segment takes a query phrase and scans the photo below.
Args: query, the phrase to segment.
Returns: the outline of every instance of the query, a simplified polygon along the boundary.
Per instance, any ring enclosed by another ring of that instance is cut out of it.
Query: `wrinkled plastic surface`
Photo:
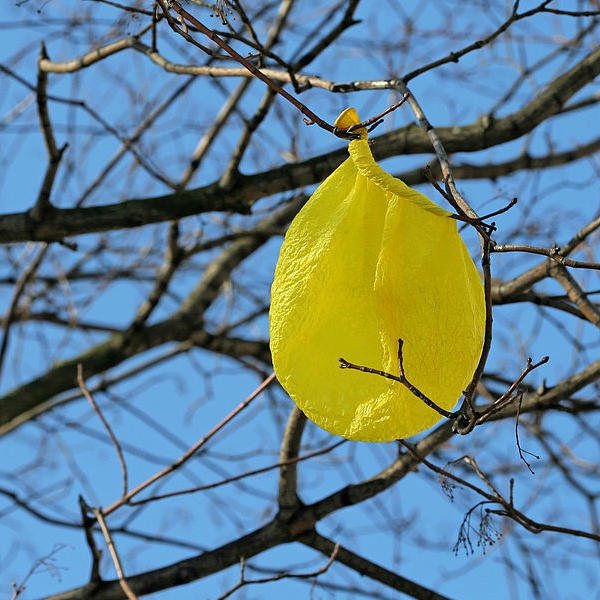
[[[401,384],[376,375],[340,368],[338,358],[398,375],[398,339],[402,337],[405,374],[409,381],[443,409],[452,410],[471,378],[480,355],[484,332],[485,310],[483,288],[475,266],[457,230],[457,222],[433,202],[382,170],[372,157],[364,129],[359,131],[362,139],[349,142],[350,157],[323,182],[291,224],[281,248],[271,292],[270,329],[273,364],[279,382],[308,418],[329,432],[354,440],[381,442],[408,437],[431,427],[442,418]],[[345,110],[335,124],[344,128],[360,121],[353,108]]]

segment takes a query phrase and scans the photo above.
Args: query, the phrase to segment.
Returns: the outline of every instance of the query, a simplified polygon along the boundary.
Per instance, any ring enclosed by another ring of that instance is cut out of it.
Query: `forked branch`
[[[409,94],[405,93],[401,100],[377,115],[358,124],[345,128],[336,127],[324,120],[280,86],[274,80],[268,76],[234,49],[214,31],[207,27],[186,10],[176,0],[157,0],[162,8],[172,29],[183,36],[189,41],[207,53],[206,48],[199,44],[188,34],[186,21],[216,44],[257,78],[264,82],[271,89],[295,106],[305,117],[304,122],[308,125],[315,124],[336,136],[348,140],[358,139],[361,137],[355,131],[362,128],[366,128],[370,131],[383,122],[383,117],[401,106],[407,99]],[[182,27],[178,26],[168,13],[168,5],[180,16],[178,20]]]
[[[343,358],[339,358],[340,368],[345,369],[352,369],[373,374],[399,382],[403,385],[414,395],[421,400],[428,406],[443,416],[449,419],[453,419],[457,417],[460,412],[449,412],[438,405],[430,399],[407,379],[405,374],[403,362],[403,339],[398,339],[398,355],[399,375],[394,375],[387,372],[369,367],[351,363]]]
[[[380,376],[398,382],[403,385],[415,396],[442,416],[455,421],[455,432],[462,434],[469,433],[475,426],[483,423],[496,413],[504,408],[520,395],[519,386],[529,373],[540,366],[548,362],[549,358],[547,355],[535,364],[532,359],[528,358],[526,366],[522,372],[505,393],[483,411],[476,411],[467,404],[468,410],[464,405],[458,411],[448,411],[441,407],[428,397],[407,379],[404,368],[403,359],[403,339],[398,339],[398,358],[399,374],[395,375],[382,370],[349,362],[343,358],[339,358],[340,368],[355,370]]]

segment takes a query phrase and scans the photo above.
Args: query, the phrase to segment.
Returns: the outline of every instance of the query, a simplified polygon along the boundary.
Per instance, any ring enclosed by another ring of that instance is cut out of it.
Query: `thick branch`
[[[134,227],[177,219],[206,212],[217,211],[247,213],[258,199],[320,182],[347,157],[347,150],[343,149],[294,164],[289,164],[269,171],[248,176],[240,176],[232,190],[225,190],[217,183],[193,190],[174,192],[165,196],[125,201],[115,204],[79,209],[52,209],[42,222],[36,223],[27,212],[0,216],[0,243],[10,243],[34,240],[45,241],[58,241],[70,236]],[[562,108],[571,97],[600,74],[600,48],[595,50],[564,75],[554,81],[533,100],[519,111],[501,119],[479,121],[469,126],[436,128],[440,139],[448,153],[478,151],[522,137],[544,121],[561,112]],[[377,160],[401,154],[431,153],[431,145],[425,133],[417,125],[412,125],[374,138],[373,152]]]
[[[168,342],[192,340],[194,344],[203,348],[239,358],[249,356],[269,362],[270,356],[264,343],[244,340],[234,341],[224,336],[212,335],[202,330],[203,317],[206,310],[220,293],[221,287],[234,268],[268,240],[275,230],[287,222],[298,209],[304,199],[300,198],[290,203],[265,220],[256,228],[255,235],[241,238],[234,242],[207,268],[198,284],[174,315],[156,324],[136,330],[125,330],[114,334],[107,340],[93,347],[83,354],[53,366],[43,375],[10,392],[0,399],[0,436],[29,419],[51,408],[55,396],[76,386],[76,366],[81,363],[83,370],[83,377],[87,379],[114,367],[127,359]]]
[[[288,532],[280,523],[274,521],[255,531],[219,548],[159,569],[128,577],[128,584],[134,593],[141,596],[182,585],[184,585],[225,569],[239,563],[242,558],[246,560],[268,549],[290,541]],[[45,600],[109,600],[123,600],[123,592],[118,580],[94,583],[62,593],[46,597]]]
[[[356,554],[343,547],[339,547],[335,560],[343,564],[364,576],[367,576],[391,588],[418,600],[448,600],[448,598],[411,580],[406,578]],[[318,534],[307,536],[305,544],[328,556],[336,545],[332,541]]]

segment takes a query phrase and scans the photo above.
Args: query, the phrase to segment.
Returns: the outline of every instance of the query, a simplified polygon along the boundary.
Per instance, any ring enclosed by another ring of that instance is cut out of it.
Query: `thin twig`
[[[221,421],[178,459],[170,465],[154,475],[142,483],[104,510],[104,515],[107,516],[121,506],[127,503],[136,495],[152,484],[181,467],[186,462],[207,442],[228,423],[238,415],[275,380],[275,374],[271,373],[255,390]]]
[[[123,496],[127,496],[128,484],[128,471],[124,456],[120,445],[112,429],[99,408],[92,395],[87,388],[85,382],[83,375],[83,368],[81,362],[77,366],[77,378],[78,384],[83,394],[90,403],[94,411],[98,416],[106,429],[113,444],[116,450],[121,467],[122,477],[122,492]]]
[[[179,266],[187,255],[179,244],[179,225],[178,221],[174,221],[169,226],[164,262],[156,276],[153,286],[148,296],[138,309],[137,313],[129,328],[129,333],[138,333],[147,321],[167,290],[169,285]],[[131,338],[127,336],[127,342]]]
[[[555,261],[548,258],[511,280],[495,288],[495,302],[500,303],[507,298],[518,296],[531,290],[534,285],[548,276],[548,269],[553,266]],[[575,234],[568,242],[560,246],[560,253],[561,257],[566,257],[577,249],[581,244],[587,240],[589,236],[600,228],[600,215],[599,215]]]
[[[2,320],[2,328],[3,332],[2,341],[0,345],[0,377],[3,369],[5,356],[7,351],[11,328],[12,323],[15,318],[19,301],[29,282],[35,275],[40,265],[46,254],[49,247],[47,243],[42,243],[37,254],[26,268],[21,273],[15,285],[9,306]]]
[[[529,245],[511,244],[494,244],[491,248],[491,252],[522,252],[546,256],[560,264],[569,267],[596,270],[600,270],[600,263],[581,261],[566,258],[560,254],[561,249],[557,246],[550,248],[543,248]]]
[[[287,572],[279,573],[270,577],[261,578],[250,580],[245,578],[245,561],[243,557],[240,562],[240,581],[216,600],[224,600],[246,585],[257,584],[262,584],[277,581],[284,579],[310,579],[315,578],[324,573],[328,570],[335,560],[340,548],[340,544],[336,543],[334,548],[326,564],[322,567],[315,571],[306,573],[300,573],[296,574]]]
[[[410,91],[403,80],[398,80],[396,87],[403,94],[409,94],[408,99],[408,103],[419,123],[419,124],[428,136],[440,163],[443,179],[450,190],[450,197],[455,201],[458,206],[460,213],[474,220],[480,220],[477,214],[471,207],[458,191],[456,187],[452,173],[450,162],[444,147],[435,129],[426,116],[418,101]]]
[[[120,141],[121,145],[77,200],[76,207],[82,206],[89,196],[106,180],[108,175],[119,163],[123,157],[130,153],[134,156],[137,162],[153,177],[173,189],[177,189],[178,185],[161,173],[151,165],[147,156],[142,156],[143,153],[136,149],[137,142],[168,109],[172,107],[175,100],[183,94],[195,81],[195,77],[189,77],[169,94],[158,102],[155,107],[146,114],[141,122],[129,137],[124,136],[98,116],[91,109],[87,111],[102,124],[105,129]]]
[[[42,571],[46,573],[50,572],[51,575],[58,576],[60,568],[55,566],[52,560],[54,556],[62,550],[66,546],[63,544],[55,544],[54,548],[46,555],[40,558],[36,559],[26,575],[20,583],[12,582],[12,586],[13,593],[10,600],[15,600],[27,589],[27,583],[33,575]]]
[[[525,367],[519,376],[510,386],[504,394],[495,400],[493,404],[482,412],[477,413],[475,416],[475,425],[480,425],[488,420],[495,414],[504,408],[514,400],[518,388],[527,375],[532,371],[545,364],[549,361],[549,356],[545,356],[535,364],[529,356]]]
[[[527,467],[531,474],[534,475],[535,473],[532,468],[529,462],[525,459],[524,454],[525,453],[539,460],[541,457],[532,453],[522,449],[519,436],[519,426],[520,414],[523,396],[524,392],[522,392],[518,395],[517,410],[515,420],[515,438],[518,451],[521,459]]]
[[[104,515],[101,509],[93,509],[93,513],[97,520],[105,539],[115,567],[120,585],[123,591],[129,600],[138,600],[136,596],[131,589],[125,577],[115,544],[105,521]]]
[[[344,439],[337,442],[325,448],[300,456],[283,461],[278,462],[267,466],[242,473],[216,482],[185,489],[155,495],[144,498],[140,500],[129,500],[128,506],[135,506],[144,504],[155,501],[198,492],[216,488],[237,481],[260,474],[276,469],[294,465],[314,457],[327,454],[348,441]]]
[[[477,41],[456,52],[452,52],[446,57],[436,60],[405,75],[403,79],[407,82],[428,71],[437,68],[442,65],[449,63],[456,63],[465,55],[469,53],[480,49],[491,42],[508,29],[512,23],[520,19],[524,18],[525,14],[521,15],[517,14],[519,0],[513,1],[513,6],[510,17],[497,29],[491,34],[485,38]]]

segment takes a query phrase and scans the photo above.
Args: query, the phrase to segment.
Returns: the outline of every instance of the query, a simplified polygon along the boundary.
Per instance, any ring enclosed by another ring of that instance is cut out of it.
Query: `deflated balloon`
[[[340,369],[338,360],[341,356],[351,362],[398,375],[398,340],[403,339],[403,362],[406,379],[440,407],[452,411],[472,376],[480,355],[484,333],[485,311],[483,287],[475,266],[457,230],[457,223],[447,212],[382,169],[373,159],[364,129],[358,130],[361,139],[349,142],[349,158],[322,183],[291,224],[281,248],[271,292],[270,327],[272,361],[279,382],[306,416],[324,429],[352,440],[381,442],[408,437],[429,428],[442,418],[399,382],[355,370]],[[361,122],[353,108],[345,110],[335,124],[344,128]]]

